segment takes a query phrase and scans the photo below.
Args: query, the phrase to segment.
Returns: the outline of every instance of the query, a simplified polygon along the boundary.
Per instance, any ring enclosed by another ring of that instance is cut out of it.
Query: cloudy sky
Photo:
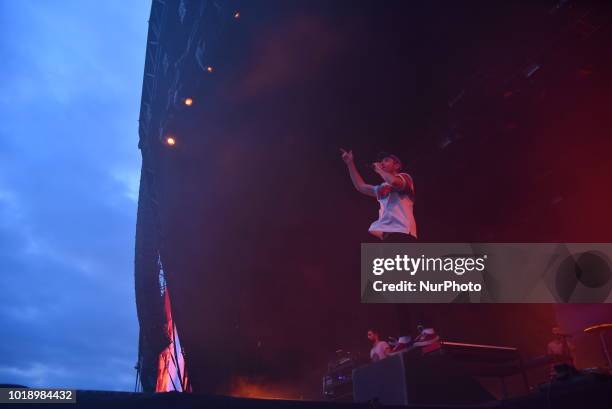
[[[137,326],[133,281],[133,256],[140,154],[137,148],[137,127],[150,2],[146,0],[115,1],[69,0],[0,0],[0,50],[2,54],[0,106],[0,301],[0,383],[14,383],[32,386],[67,387],[92,389],[133,390],[135,382],[134,364],[137,358]]]

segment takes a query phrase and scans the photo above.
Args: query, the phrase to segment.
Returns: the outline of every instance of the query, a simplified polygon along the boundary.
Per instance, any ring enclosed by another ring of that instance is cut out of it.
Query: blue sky
[[[143,0],[118,1],[66,0],[48,1],[0,0],[0,49],[2,53],[0,107],[0,308],[0,383],[16,383],[32,386],[67,387],[90,389],[134,390],[138,326],[135,308],[133,278],[134,241],[140,160],[137,129],[150,2]]]

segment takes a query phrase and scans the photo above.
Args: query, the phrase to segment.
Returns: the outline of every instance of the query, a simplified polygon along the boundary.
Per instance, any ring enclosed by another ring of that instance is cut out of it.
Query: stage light
[[[238,11],[236,11],[233,16],[235,19],[241,18],[240,17],[240,12]]]
[[[210,73],[212,73],[214,70],[215,69],[211,66],[207,66],[206,70]]]
[[[193,102],[193,99],[191,98],[187,98],[184,100],[184,104],[187,106],[192,106]]]
[[[165,141],[168,146],[174,146],[176,143],[176,141],[174,137],[170,136],[168,136]]]

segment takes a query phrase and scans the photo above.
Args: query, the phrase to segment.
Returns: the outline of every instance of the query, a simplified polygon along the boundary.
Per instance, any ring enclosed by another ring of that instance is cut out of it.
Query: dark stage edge
[[[327,409],[340,408],[344,409],[398,407],[381,405],[376,402],[355,403],[255,399],[226,397],[222,396],[180,393],[138,393],[77,390],[77,404],[25,404],[30,407],[102,408],[130,408],[135,407],[158,408],[219,408],[236,409],[240,408],[257,409],[262,408],[285,409]],[[484,408],[525,409],[530,408],[565,409],[573,408],[608,409],[612,408],[612,377],[594,377],[593,378],[553,383],[551,388],[545,385],[525,396],[476,405],[418,405],[400,406],[410,408],[445,409],[458,408],[469,409]]]

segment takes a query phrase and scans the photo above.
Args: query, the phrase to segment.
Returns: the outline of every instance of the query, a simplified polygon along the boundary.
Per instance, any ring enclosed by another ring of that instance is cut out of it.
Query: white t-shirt
[[[379,212],[379,218],[369,227],[369,232],[382,239],[384,233],[405,233],[417,237],[416,221],[413,214],[414,198],[414,186],[411,176],[405,173],[398,174],[404,182],[403,186],[397,189],[392,188],[388,194],[382,194],[381,189],[391,187],[386,183],[375,186],[375,191],[377,199],[380,205]]]
[[[372,361],[379,361],[377,360],[383,359],[387,357],[386,349],[389,348],[389,344],[387,342],[383,341],[378,341],[372,348],[370,352],[370,356]]]

